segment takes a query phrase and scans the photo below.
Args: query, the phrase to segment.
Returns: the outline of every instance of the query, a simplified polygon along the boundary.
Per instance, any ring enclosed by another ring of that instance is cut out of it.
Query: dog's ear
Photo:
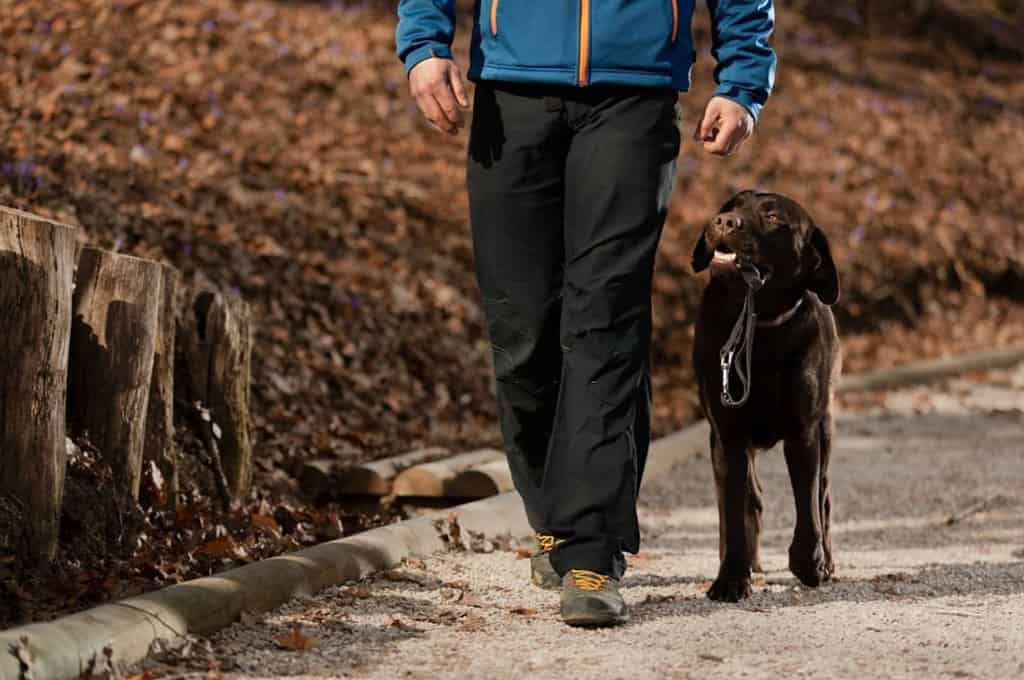
[[[697,273],[704,271],[710,264],[713,254],[708,247],[704,233],[702,232],[694,248],[692,256],[691,265],[694,272]]]
[[[833,305],[838,301],[840,292],[838,272],[833,260],[828,240],[823,231],[811,222],[809,240],[805,247],[807,272],[807,289],[813,291],[825,305]]]

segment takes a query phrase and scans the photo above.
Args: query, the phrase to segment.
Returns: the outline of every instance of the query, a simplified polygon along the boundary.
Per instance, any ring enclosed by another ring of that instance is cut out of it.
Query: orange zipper
[[[496,36],[498,32],[498,18],[497,16],[498,12],[499,0],[492,0],[490,15],[490,27],[492,35]]]
[[[678,14],[679,10],[678,5],[678,0],[671,0],[672,10],[672,24],[671,43],[675,44],[678,33]]]
[[[590,4],[589,0],[580,0],[579,54],[578,63],[578,85],[583,86],[588,85],[588,66],[589,50],[590,28]]]

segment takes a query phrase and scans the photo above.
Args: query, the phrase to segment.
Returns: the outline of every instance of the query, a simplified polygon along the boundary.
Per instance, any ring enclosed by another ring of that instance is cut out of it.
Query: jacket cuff
[[[406,55],[404,62],[407,76],[412,69],[421,62],[432,57],[451,59],[452,55],[450,46],[440,43],[428,43],[413,50]]]
[[[768,97],[764,91],[758,90],[751,90],[738,87],[734,85],[723,83],[716,88],[714,96],[724,97],[737,103],[746,108],[753,118],[756,125],[759,118],[760,113]]]

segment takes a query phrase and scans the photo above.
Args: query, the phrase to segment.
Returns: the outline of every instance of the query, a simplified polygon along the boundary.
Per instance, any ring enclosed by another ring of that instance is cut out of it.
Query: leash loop
[[[738,408],[748,401],[751,389],[750,378],[751,374],[754,333],[757,326],[757,315],[755,311],[754,296],[764,285],[770,277],[770,273],[763,274],[752,263],[741,266],[740,271],[748,287],[741,312],[726,342],[720,350],[720,365],[722,372],[722,387],[721,402],[725,407]],[[742,392],[738,399],[732,397],[731,376],[734,370]]]

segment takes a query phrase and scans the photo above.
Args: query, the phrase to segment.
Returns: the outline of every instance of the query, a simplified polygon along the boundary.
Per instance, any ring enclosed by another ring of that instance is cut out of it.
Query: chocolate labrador
[[[842,366],[839,339],[830,306],[840,297],[838,276],[825,234],[799,204],[783,195],[746,191],[732,197],[706,227],[695,248],[692,262],[695,272],[712,269],[698,314],[693,358],[702,406],[711,425],[711,448],[719,516],[720,571],[707,594],[713,600],[736,602],[751,595],[751,571],[761,571],[758,548],[763,506],[755,462],[755,454],[782,441],[796,506],[796,525],[789,551],[789,568],[802,583],[815,587],[831,578],[834,568],[830,537],[830,498],[828,468],[833,429],[833,393]]]

